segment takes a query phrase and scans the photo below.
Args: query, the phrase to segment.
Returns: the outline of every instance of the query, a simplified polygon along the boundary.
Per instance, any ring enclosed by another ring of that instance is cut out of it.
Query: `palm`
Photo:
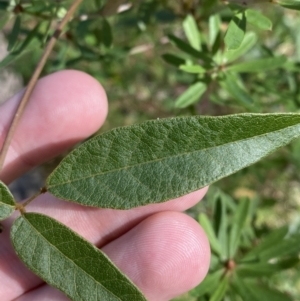
[[[202,198],[207,189],[203,189],[176,200],[157,205],[152,205],[127,211],[88,208],[61,201],[47,194],[41,196],[26,208],[30,211],[41,212],[56,218],[99,247],[139,286],[149,300],[168,300],[190,289],[203,279],[208,269],[210,255],[208,243],[204,233],[196,222],[181,212],[191,207]],[[96,131],[104,121],[107,111],[105,94],[97,82],[90,77],[76,71],[65,71],[47,77],[39,82],[18,128],[4,167],[1,173],[1,180],[8,183],[27,170],[55,156]],[[39,300],[68,300],[61,293],[45,284],[22,264],[13,251],[9,237],[9,229],[14,217],[3,223],[5,228],[0,238],[0,300],[6,301],[13,300]],[[16,96],[0,107],[0,132],[3,127],[2,143],[10,119],[20,96]]]

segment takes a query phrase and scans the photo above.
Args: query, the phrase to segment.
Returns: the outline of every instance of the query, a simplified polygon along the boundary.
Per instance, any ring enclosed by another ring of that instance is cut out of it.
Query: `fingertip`
[[[140,288],[144,293],[149,301],[162,301],[169,300],[191,289],[200,283],[204,278],[208,272],[210,261],[210,249],[208,240],[204,232],[197,222],[188,216],[184,214],[176,212],[162,212],[153,215],[145,220],[129,232],[117,240],[102,248],[112,259]]]

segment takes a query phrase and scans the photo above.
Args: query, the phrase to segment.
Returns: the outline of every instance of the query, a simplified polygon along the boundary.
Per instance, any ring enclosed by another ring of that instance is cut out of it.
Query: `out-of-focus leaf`
[[[179,68],[179,69],[188,73],[197,73],[195,74],[205,73],[207,70],[201,66],[199,65],[181,65]]]
[[[115,129],[93,138],[81,145],[64,158],[59,165],[48,178],[46,185],[48,191],[58,197],[88,206],[93,206],[107,208],[127,209],[154,203],[159,203],[178,197],[206,186],[216,181],[256,162],[277,149],[289,143],[300,136],[300,114],[287,113],[277,114],[240,114],[217,117],[197,116],[152,120],[139,124]]]
[[[27,267],[49,284],[65,293],[72,301],[110,300],[139,301],[147,301],[142,294],[134,285],[110,260],[104,253],[67,227],[53,219],[44,215],[33,213],[25,213],[15,221],[11,230],[11,239],[15,250],[20,259],[25,263]]]
[[[259,255],[269,251],[271,249],[279,242],[283,241],[284,237],[287,235],[288,231],[288,226],[284,226],[280,228],[275,230],[274,230],[267,236],[255,247],[243,257],[242,261],[244,262],[254,260],[260,257],[259,256]]]
[[[257,42],[257,35],[253,32],[247,32],[245,35],[245,36],[242,43],[239,48],[238,48],[234,50],[229,50],[224,53],[223,58],[223,62],[225,63],[229,63],[239,58],[245,54],[251,49],[252,49]]]
[[[189,87],[189,88],[176,99],[175,103],[175,107],[178,108],[184,108],[197,102],[198,102],[203,95],[207,89],[207,85],[205,83],[201,82],[197,82]]]
[[[236,274],[234,274],[233,280],[231,283],[232,287],[243,299],[243,301],[262,301],[262,299],[258,298],[254,295],[252,293],[249,289],[247,284],[245,283],[243,278]]]
[[[228,71],[241,72],[262,72],[271,70],[283,67],[286,62],[287,58],[284,56],[280,56],[276,57],[272,57],[255,60],[249,61],[229,66],[227,68]]]
[[[209,45],[212,46],[213,46],[216,41],[217,38],[220,31],[221,24],[221,20],[219,14],[214,14],[209,17]]]
[[[191,291],[190,290],[190,295],[194,297],[200,297],[207,293],[215,291],[218,287],[220,283],[221,278],[224,273],[224,270],[219,270],[212,273],[209,273],[201,283],[195,288]]]
[[[271,30],[272,28],[272,24],[271,20],[258,11],[256,10],[250,9],[245,10],[247,22],[248,22],[262,30]]]
[[[253,100],[249,94],[245,89],[240,79],[237,75],[228,72],[223,80],[219,82],[222,87],[241,105],[246,108],[251,110],[255,110],[254,106],[253,105],[254,101]]]
[[[184,59],[172,54],[166,54],[162,55],[162,57],[164,60],[166,62],[177,67],[184,65],[186,61]]]
[[[229,281],[228,277],[224,276],[222,280],[219,285],[210,298],[209,301],[219,301],[223,300],[224,297],[229,286]]]
[[[18,39],[19,34],[21,26],[21,17],[22,16],[18,15],[15,20],[11,33],[9,34],[8,41],[8,45],[7,50],[10,51],[13,49]]]
[[[188,44],[184,41],[177,37],[171,34],[169,34],[168,37],[171,42],[179,49],[195,58],[200,59],[207,63],[212,63],[212,59],[206,54],[195,49]]]
[[[191,46],[195,49],[199,51],[201,50],[201,43],[200,36],[196,21],[192,15],[188,15],[183,22],[183,28],[186,36]]]
[[[15,204],[14,198],[9,189],[4,183],[0,181],[0,220],[3,220],[7,218],[15,211],[15,207],[16,203]]]
[[[293,257],[286,259],[280,260],[274,263],[265,263],[267,262],[254,263],[238,264],[236,270],[236,272],[240,277],[245,278],[258,277],[271,276],[283,270],[285,270],[293,267],[297,265],[300,261],[298,257]]]
[[[240,47],[244,38],[246,29],[246,19],[245,14],[246,13],[243,12],[236,14],[230,22],[224,38],[225,44],[227,49],[230,50],[236,49]]]
[[[8,7],[10,3],[10,2],[6,0],[7,1],[0,1],[0,10],[6,10]]]
[[[276,0],[274,3],[278,4],[283,7],[290,9],[296,10],[300,10],[300,0]]]
[[[201,213],[198,218],[198,220],[200,224],[204,230],[207,236],[210,243],[211,248],[214,253],[221,255],[222,253],[222,247],[219,242],[214,231],[213,226],[206,215],[202,213]]]
[[[229,256],[230,258],[234,258],[236,252],[240,241],[240,237],[249,211],[250,206],[250,202],[248,198],[246,199],[241,199],[238,207],[237,210],[234,215],[232,224],[231,229],[229,235]]]
[[[221,259],[224,260],[228,259],[228,222],[226,206],[221,197],[218,197],[217,201],[216,202],[214,215],[215,229],[219,243],[221,247]]]
[[[247,286],[249,290],[256,299],[262,301],[260,300],[281,301],[292,301],[291,297],[290,297],[286,294],[284,294],[277,290],[269,288],[268,286],[261,283],[262,284],[257,284],[253,282],[247,282]]]
[[[113,36],[111,27],[109,23],[106,19],[103,19],[102,22],[102,32],[101,30],[102,40],[103,44],[108,48],[111,47],[113,40]]]

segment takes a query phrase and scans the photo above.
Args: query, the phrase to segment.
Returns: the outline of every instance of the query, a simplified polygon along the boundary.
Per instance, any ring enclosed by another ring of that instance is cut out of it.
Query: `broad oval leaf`
[[[25,213],[16,220],[11,230],[11,239],[15,250],[20,259],[25,263],[27,267],[49,284],[65,293],[72,301],[98,301],[102,300],[117,301],[147,301],[142,294],[134,285],[110,260],[105,254],[64,225],[49,217],[44,215],[33,213]]]
[[[277,4],[278,4],[283,7],[290,9],[296,10],[300,10],[300,0],[277,0],[276,3]]]
[[[256,10],[250,9],[245,10],[247,21],[248,22],[260,29],[265,30],[271,30],[272,28],[272,24],[271,20],[258,11]]]
[[[175,103],[175,107],[178,108],[185,108],[199,101],[207,89],[207,85],[205,83],[201,82],[197,82],[189,87],[189,88],[176,99]]]
[[[15,204],[14,198],[7,186],[2,182],[0,180],[0,220],[3,220],[7,218],[15,211],[15,207],[16,203]]]
[[[235,15],[229,24],[224,39],[225,44],[228,50],[231,50],[239,48],[244,38],[246,29],[246,20],[245,13],[243,12]]]
[[[196,190],[214,182],[256,162],[280,147],[285,145],[300,136],[300,114],[289,113],[285,114],[243,114],[214,117],[197,116],[191,117],[182,117],[149,121],[136,125],[118,128],[95,137],[84,143],[64,158],[59,165],[48,178],[46,185],[49,192],[59,198],[90,206],[110,208],[128,209],[153,203],[160,203]]]

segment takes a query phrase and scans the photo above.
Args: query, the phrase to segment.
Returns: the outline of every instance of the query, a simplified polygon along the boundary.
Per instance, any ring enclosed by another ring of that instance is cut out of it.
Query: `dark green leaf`
[[[284,226],[280,228],[275,230],[274,230],[267,236],[255,247],[249,252],[244,256],[243,261],[244,262],[253,260],[258,259],[260,254],[267,252],[274,247],[277,243],[282,241],[287,234],[288,232],[288,226]]]
[[[272,28],[272,24],[271,20],[258,11],[256,10],[248,9],[246,11],[245,10],[247,22],[248,22],[262,30],[271,30]]]
[[[7,13],[3,14],[1,14],[0,19],[0,30],[3,29],[4,25],[5,26],[9,19],[9,14]]]
[[[236,271],[239,276],[243,278],[257,277],[270,276],[274,275],[274,274],[293,267],[297,265],[300,261],[298,257],[291,257],[293,258],[283,259],[285,260],[280,260],[274,263],[268,263],[262,262],[258,263],[238,264]]]
[[[49,177],[46,185],[50,193],[60,198],[73,201],[84,205],[97,207],[127,209],[139,206],[166,201],[199,189],[254,163],[300,136],[300,114],[289,113],[285,114],[245,114],[216,117],[197,116],[193,117],[182,117],[149,121],[136,125],[118,128],[93,138],[81,145],[62,160],[60,164]]]
[[[214,231],[213,226],[206,215],[202,213],[201,213],[198,218],[198,220],[200,224],[204,230],[209,240],[212,251],[220,255],[222,254],[222,248],[220,244]]]
[[[20,258],[27,266],[31,270],[52,286],[62,291],[73,301],[114,300],[139,301],[137,300],[146,301],[142,294],[126,276],[116,268],[107,256],[94,246],[65,226],[51,218],[40,214],[32,213],[26,213],[15,221],[11,230],[11,238],[15,251]]]
[[[249,199],[242,199],[237,209],[233,218],[232,224],[229,236],[229,256],[230,258],[234,258],[240,241],[240,237],[248,214],[250,206],[250,203]]]
[[[220,285],[220,281],[223,274],[224,274],[224,270],[218,270],[218,271],[211,273],[209,273],[201,283],[195,288],[191,291],[190,290],[190,295],[194,297],[200,297],[207,293],[209,293],[215,291],[218,287]]]
[[[224,38],[225,44],[228,50],[231,50],[239,48],[244,38],[246,29],[246,20],[245,13],[243,12],[236,15],[235,15],[229,24],[229,25]]]
[[[248,283],[245,283],[243,278],[236,274],[234,274],[233,280],[231,283],[232,286],[235,291],[241,296],[243,301],[261,301],[263,300],[259,298],[257,299],[255,295],[252,294],[248,287]]]
[[[192,15],[188,15],[185,19],[183,23],[183,28],[186,36],[191,46],[195,49],[199,51],[201,50],[201,45],[200,34],[198,29],[197,24],[193,16]]]
[[[228,72],[229,71],[240,72],[262,72],[275,69],[282,67],[283,67],[286,62],[287,58],[284,56],[279,56],[277,57],[271,57],[250,61],[249,61],[237,64],[227,67]]]
[[[15,211],[15,207],[16,203],[15,204],[14,198],[9,189],[4,183],[0,181],[0,220],[3,220],[7,218]]]
[[[253,32],[247,32],[245,35],[245,36],[242,43],[239,48],[238,48],[234,50],[229,50],[224,53],[223,60],[224,63],[229,63],[239,58],[245,54],[251,49],[252,49],[257,42],[257,35]]]
[[[102,41],[104,45],[108,48],[111,47],[113,41],[113,37],[112,30],[110,25],[106,19],[103,19],[102,24],[102,32],[101,30],[102,37]]]
[[[168,37],[171,42],[179,49],[185,53],[194,57],[198,59],[200,59],[208,63],[212,63],[212,59],[206,54],[195,49],[188,44],[184,41],[177,37],[171,34],[169,34]]]
[[[292,299],[286,294],[281,293],[281,292],[274,289],[269,288],[267,285],[262,284],[250,283],[252,282],[246,284],[249,290],[256,299],[256,300],[285,301],[292,301]]]
[[[177,98],[175,102],[175,107],[178,108],[184,108],[197,102],[200,101],[201,98],[207,89],[207,85],[205,83],[201,82],[197,82],[189,87],[186,91]]]
[[[276,3],[283,7],[290,9],[296,10],[300,10],[300,0],[277,0]]]
[[[10,51],[13,49],[18,39],[19,34],[21,26],[21,17],[22,16],[18,15],[15,20],[14,25],[10,34],[8,38],[8,45],[7,50]]]
[[[164,60],[166,62],[177,67],[178,67],[185,64],[186,61],[183,59],[175,55],[171,54],[166,54],[162,55],[162,57]]]

